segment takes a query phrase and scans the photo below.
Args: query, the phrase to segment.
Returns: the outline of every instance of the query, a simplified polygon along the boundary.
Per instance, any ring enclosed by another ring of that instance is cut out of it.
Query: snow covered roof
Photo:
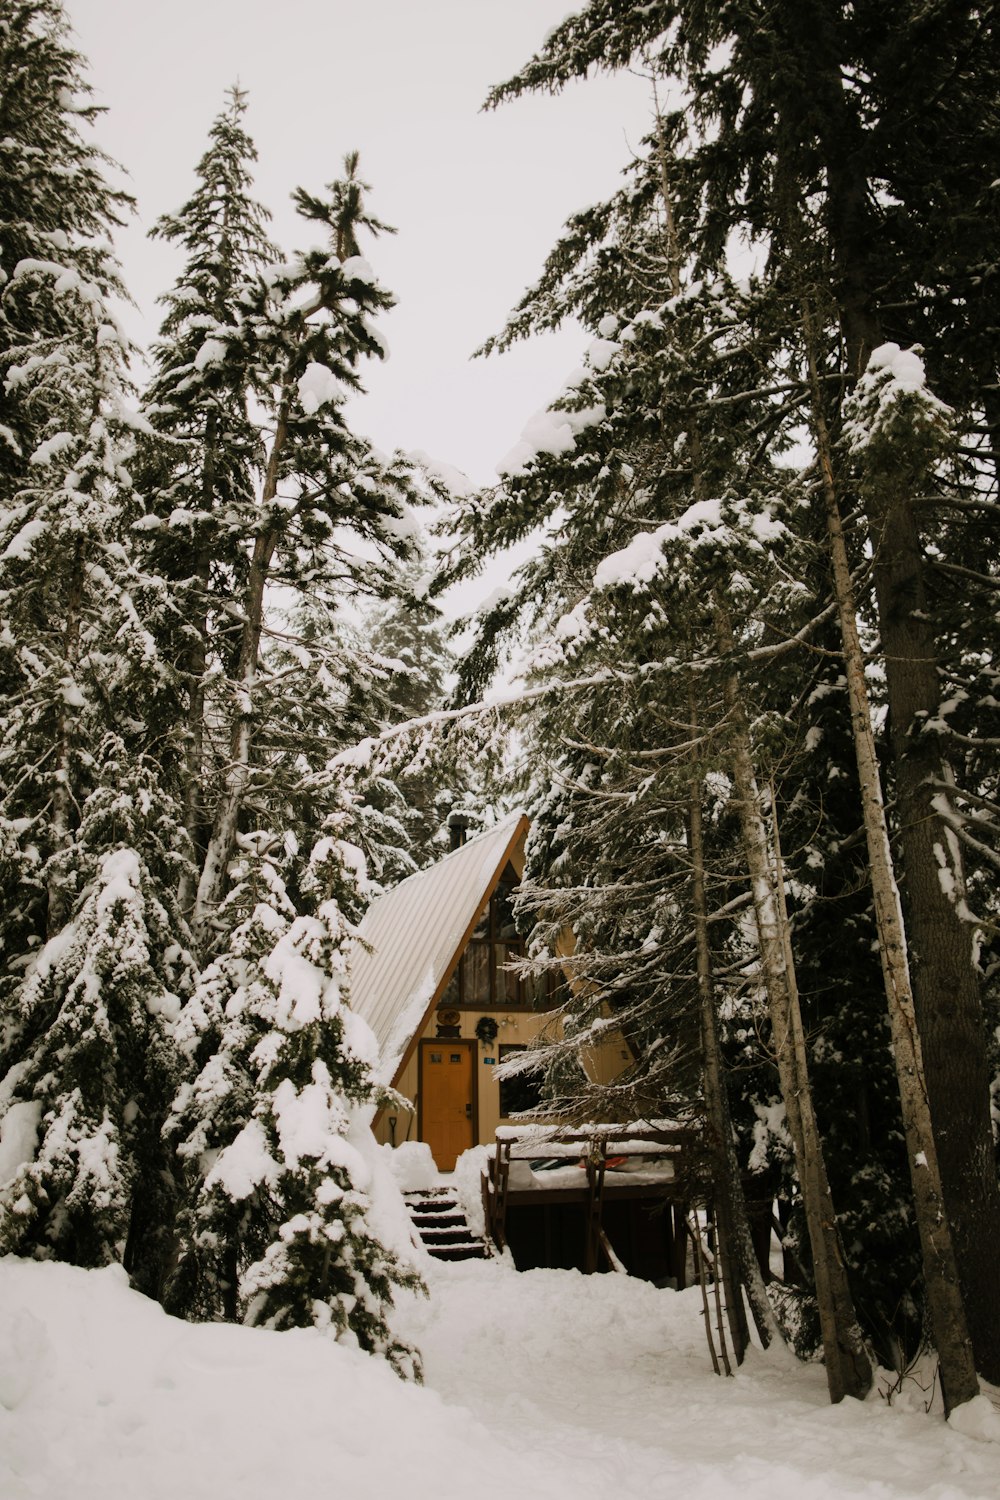
[[[360,925],[360,935],[371,951],[357,943],[351,961],[350,1007],[368,1023],[378,1040],[380,1055],[379,1076],[385,1083],[393,1082],[454,968],[457,959],[508,861],[514,856],[520,872],[520,846],[529,825],[526,815],[517,811],[424,870],[417,873],[373,901]]]

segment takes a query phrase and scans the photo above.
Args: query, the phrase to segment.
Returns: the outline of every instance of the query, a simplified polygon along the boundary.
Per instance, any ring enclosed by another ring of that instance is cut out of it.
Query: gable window
[[[525,1004],[523,980],[504,966],[523,955],[523,944],[518,935],[513,916],[514,883],[501,880],[484,910],[462,957],[459,968],[463,1004],[487,1007],[519,1007]]]
[[[524,981],[504,966],[523,955],[524,946],[517,933],[513,915],[513,900],[518,878],[509,864],[479,919],[440,1004],[482,1009],[501,1008],[524,1008],[529,1002]]]
[[[513,914],[513,902],[518,882],[513,868],[508,864],[500,882],[480,916],[455,972],[439,1002],[440,1008],[459,1007],[470,1009],[549,1009],[559,1001],[555,976],[524,979],[506,966],[524,956],[524,944],[517,932]]]

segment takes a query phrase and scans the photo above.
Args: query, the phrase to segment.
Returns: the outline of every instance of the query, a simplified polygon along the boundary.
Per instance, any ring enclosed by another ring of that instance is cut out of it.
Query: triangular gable
[[[510,860],[520,871],[522,842],[529,825],[526,815],[517,812],[377,898],[367,911],[358,931],[370,951],[357,944],[351,960],[350,1005],[371,1027],[380,1049],[379,1079],[387,1084],[397,1081],[452,975],[482,911]]]

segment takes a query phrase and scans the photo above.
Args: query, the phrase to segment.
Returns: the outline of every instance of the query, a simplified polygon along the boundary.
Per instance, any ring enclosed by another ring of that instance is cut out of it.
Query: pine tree
[[[781,1083],[807,1211],[832,1397],[864,1393],[870,1372],[846,1282],[808,1080],[806,1052],[774,854],[764,822],[765,801],[754,761],[764,743],[752,733],[746,698],[747,660],[775,658],[792,646],[802,592],[789,569],[773,569],[751,616],[746,615],[765,556],[788,529],[775,518],[784,506],[782,478],[750,455],[776,414],[766,399],[788,388],[765,375],[768,331],[756,328],[754,308],[720,277],[686,294],[671,271],[672,238],[654,218],[642,240],[632,230],[628,249],[647,266],[646,284],[673,284],[674,298],[657,307],[641,308],[622,329],[618,316],[606,311],[583,372],[505,464],[517,501],[505,506],[501,526],[537,524],[557,498],[563,510],[558,541],[532,569],[527,595],[552,594],[570,580],[587,591],[556,629],[564,644],[546,654],[562,665],[568,647],[596,644],[603,671],[594,676],[574,661],[577,685],[615,682],[614,749],[608,747],[609,721],[570,731],[570,742],[608,764],[587,783],[595,842],[607,847],[617,799],[646,813],[664,784],[662,770],[677,756],[686,771],[686,744],[672,751],[679,725],[690,726],[692,713],[672,695],[689,671],[702,705],[714,680],[725,767],[732,779],[758,934],[761,982],[766,990]],[[622,1013],[627,1036],[639,1026],[630,992],[640,974],[626,928],[601,958],[605,975],[616,964],[619,976],[596,990],[597,997],[625,990]],[[645,936],[638,946],[647,970],[653,967],[663,928],[648,931],[648,902],[654,889],[668,912],[678,899],[665,872],[645,890]],[[673,839],[661,819],[653,824],[663,842],[661,858],[683,847],[690,783],[686,775],[674,792]],[[636,874],[641,822],[633,810],[616,816],[631,833],[629,874]],[[601,894],[606,910],[621,905],[623,879],[617,870]],[[642,713],[661,717],[659,726],[623,714],[631,681]],[[656,1013],[660,1031],[648,1036],[657,1060],[670,1058]],[[635,609],[619,595],[641,590],[643,603]],[[663,597],[653,583],[662,573],[671,580]],[[475,511],[469,527],[489,527]],[[722,1118],[714,1124],[719,1140],[727,1130]],[[776,605],[774,626],[763,598]],[[600,597],[617,589],[609,606]]]
[[[7,1118],[16,1111],[35,1131],[19,1172],[4,1189],[0,1203],[3,1249],[92,1267],[122,1260],[138,1288],[156,1295],[172,1251],[171,1229],[177,1176],[161,1137],[161,1123],[180,1076],[182,1062],[174,1031],[193,977],[190,957],[177,941],[183,930],[176,910],[165,904],[185,855],[172,804],[160,794],[155,766],[133,759],[119,740],[109,739],[100,751],[98,784],[86,803],[70,855],[81,896],[69,921],[34,955],[6,1011],[1,1060]]]
[[[126,195],[109,187],[105,174],[110,162],[87,135],[100,110],[89,102],[90,89],[83,76],[83,59],[69,44],[67,23],[60,0],[6,0],[0,19],[0,71],[5,82],[0,100],[0,194],[0,372],[5,390],[4,419],[0,427],[0,481],[5,511],[14,491],[30,473],[29,463],[41,442],[58,431],[59,385],[54,379],[43,389],[26,385],[23,369],[59,363],[61,347],[85,334],[90,321],[81,301],[121,290],[117,269],[108,249],[108,236],[132,204]]]
[[[240,1317],[253,1325],[316,1326],[388,1358],[400,1374],[419,1377],[418,1356],[390,1333],[389,1319],[393,1287],[419,1288],[419,1278],[382,1245],[366,1220],[369,1169],[350,1137],[353,1128],[368,1129],[362,1106],[381,1102],[372,1074],[374,1040],[347,1005],[346,945],[354,930],[343,914],[356,901],[363,860],[355,845],[328,838],[317,844],[311,863],[316,915],[296,918],[278,869],[279,842],[247,841],[242,873],[228,900],[250,910],[233,932],[230,947],[203,974],[185,1018],[187,1048],[204,1066],[178,1096],[168,1131],[188,1165],[189,1187],[178,1266],[168,1291],[168,1306],[191,1317]]]
[[[264,233],[268,214],[251,196],[251,168],[257,153],[243,126],[247,95],[233,87],[226,107],[210,128],[208,148],[198,165],[196,190],[176,214],[161,218],[151,233],[183,249],[186,259],[176,286],[162,299],[167,309],[153,353],[154,374],[145,396],[145,415],[160,438],[145,442],[137,484],[150,500],[151,511],[144,524],[149,566],[168,582],[171,606],[163,644],[178,675],[178,714],[185,727],[183,786],[186,825],[194,846],[203,847],[215,774],[209,753],[209,676],[223,671],[232,648],[232,593],[246,581],[245,530],[262,456],[262,437],[248,407],[252,379],[238,335],[242,315],[240,296],[246,283],[275,254]],[[183,905],[193,902],[194,889],[184,889]]]
[[[158,582],[137,568],[130,541],[142,511],[130,478],[139,421],[128,409],[127,346],[109,304],[122,290],[107,238],[128,201],[104,181],[105,158],[83,135],[95,115],[59,5],[12,3],[0,15],[4,86],[0,102],[6,166],[0,330],[9,445],[0,473],[0,592],[4,617],[0,661],[5,697],[0,719],[0,817],[7,870],[23,884],[3,910],[3,1106],[38,1125],[20,1173],[4,1195],[4,1241],[11,1249],[93,1265],[123,1258],[137,1286],[156,1293],[170,1252],[173,1176],[159,1130],[181,1068],[171,1029],[190,979],[186,932],[170,888],[189,864],[177,809],[162,782],[170,676],[156,648],[149,621],[163,602]]]
[[[365,213],[354,166],[325,202],[299,194],[305,217],[323,219],[335,246],[277,266],[247,188],[251,146],[238,93],[215,125],[193,198],[159,229],[188,253],[168,307],[146,419],[128,412],[127,348],[107,303],[121,288],[104,236],[124,202],[102,183],[100,155],[81,140],[80,61],[65,45],[59,6],[42,2],[0,8],[0,37],[12,87],[0,100],[12,175],[26,190],[5,216],[0,317],[3,371],[12,415],[0,493],[1,676],[8,693],[0,719],[0,867],[25,887],[3,912],[3,1011],[0,1017],[0,1111],[23,1160],[0,1197],[2,1247],[91,1266],[122,1260],[137,1287],[197,1316],[248,1315],[276,1326],[313,1321],[388,1357],[402,1374],[420,1373],[417,1358],[388,1328],[392,1286],[419,1284],[370,1229],[363,1150],[367,1108],[381,1099],[371,1074],[371,1040],[343,1003],[346,945],[368,893],[364,855],[349,837],[392,844],[388,820],[355,804],[317,751],[316,699],[299,716],[311,736],[305,807],[289,794],[295,780],[272,735],[289,702],[275,690],[286,664],[267,660],[264,591],[280,582],[297,588],[317,615],[351,584],[378,593],[409,546],[408,502],[420,499],[404,463],[382,459],[346,426],[341,411],[361,359],[382,349],[368,315],[389,302],[358,253],[355,229],[381,227]],[[219,901],[218,960],[196,979],[185,915],[207,852]],[[276,1163],[241,1194],[226,1173],[251,1139]],[[238,747],[213,777],[213,731]],[[355,729],[350,689],[341,684],[341,737]],[[33,153],[48,197],[31,196]],[[353,548],[362,541],[376,554],[363,564]],[[331,583],[329,558],[346,563]]]
[[[427,595],[431,572],[425,555],[411,562],[403,574],[405,594],[375,606],[363,620],[362,630],[382,678],[379,687],[383,703],[379,728],[431,715],[445,707],[448,697],[447,678],[453,667],[453,656],[445,640],[441,614]],[[484,805],[470,766],[462,756],[450,753],[450,736],[423,737],[412,760],[403,759],[394,782],[401,816],[411,843],[411,857],[419,869],[446,851],[446,820],[457,803]]]
[[[397,715],[387,696],[388,668],[365,641],[365,629],[305,601],[280,622],[275,618],[262,649],[261,689],[258,700],[259,729],[255,770],[248,798],[248,811],[277,824],[306,851],[320,829],[337,828],[361,846],[373,881],[383,889],[414,872],[407,799],[396,779],[387,772],[347,774],[336,758],[378,733]],[[297,905],[300,895],[295,875],[289,870],[289,891]]]
[[[967,6],[932,15],[916,4],[889,21],[881,7],[820,0],[803,7],[776,2],[746,13],[723,5],[626,7],[613,0],[595,0],[552,33],[538,57],[493,95],[494,100],[537,87],[557,87],[595,63],[615,66],[640,53],[680,81],[700,133],[680,181],[679,219],[689,228],[702,266],[712,266],[736,230],[768,242],[768,279],[794,312],[781,339],[794,346],[817,288],[809,280],[818,259],[840,336],[835,365],[822,371],[848,389],[886,340],[910,344],[914,325],[940,329],[941,349],[930,351],[935,384],[949,403],[955,397],[982,471],[996,365],[982,338],[992,284],[966,298],[960,288],[982,284],[995,210],[981,166],[995,132],[996,47],[993,15]],[[997,1240],[1000,1205],[988,1119],[985,1033],[971,922],[945,891],[963,888],[955,839],[970,815],[957,807],[942,734],[924,734],[925,724],[941,724],[942,684],[938,666],[954,655],[949,628],[934,613],[928,581],[950,561],[928,562],[922,537],[930,494],[941,491],[953,516],[985,514],[976,479],[963,491],[926,464],[887,488],[860,485],[873,553],[873,578],[882,647],[915,1003],[944,1182],[945,1206],[956,1227],[961,1278],[970,1306],[977,1361],[986,1373],[996,1373],[1000,1308],[995,1261],[987,1265],[983,1248]],[[849,491],[857,478],[844,449],[826,455],[840,489]],[[935,61],[926,71],[901,60],[929,42]],[[968,229],[957,246],[953,215],[958,202]],[[955,548],[960,527],[952,524],[936,533]],[[669,123],[675,141],[687,130],[680,110]],[[808,203],[812,222],[804,236],[800,219]],[[939,879],[937,849],[944,853],[946,881]],[[944,104],[950,87],[957,98],[954,113]]]
[[[357,367],[365,357],[379,357],[384,350],[370,316],[392,303],[358,250],[358,231],[380,232],[386,227],[366,212],[356,156],[347,158],[345,179],[333,184],[325,200],[297,190],[299,213],[326,232],[330,245],[260,272],[242,293],[241,324],[232,341],[240,344],[252,377],[251,388],[266,413],[266,459],[255,504],[242,515],[245,576],[238,608],[241,624],[228,674],[228,700],[222,706],[230,740],[195,902],[194,925],[204,943],[225,890],[226,870],[252,780],[267,589],[274,583],[335,602],[337,595],[352,590],[388,592],[393,584],[388,560],[407,556],[413,527],[406,508],[420,499],[402,459],[384,460],[346,425],[343,409],[347,396],[361,387]],[[373,555],[362,562],[355,546],[367,544]],[[343,536],[352,535],[356,545],[344,547]]]
[[[5,393],[5,458],[0,465],[0,596],[5,624],[0,643],[4,708],[0,724],[0,810],[10,847],[19,848],[26,900],[15,907],[4,949],[16,962],[20,945],[55,933],[69,911],[73,895],[52,878],[51,856],[71,842],[74,819],[91,787],[87,748],[117,723],[101,658],[114,653],[115,630],[137,624],[130,577],[118,545],[128,522],[130,423],[125,410],[125,344],[107,300],[122,289],[106,238],[127,202],[103,180],[105,160],[81,132],[97,112],[86,103],[81,58],[67,45],[61,8],[53,3],[8,5],[0,19],[0,57],[5,83],[0,113],[8,201],[0,245],[0,373]]]

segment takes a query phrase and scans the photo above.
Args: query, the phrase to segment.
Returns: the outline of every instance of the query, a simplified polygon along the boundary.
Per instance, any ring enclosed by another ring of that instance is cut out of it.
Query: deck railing
[[[623,1124],[596,1123],[572,1128],[540,1125],[498,1127],[495,1144],[481,1180],[487,1230],[500,1251],[505,1247],[507,1215],[511,1202],[539,1202],[582,1201],[585,1207],[584,1271],[596,1271],[602,1253],[612,1271],[626,1270],[609,1241],[602,1222],[608,1168],[614,1173],[644,1159],[652,1163],[669,1159],[674,1170],[648,1191],[650,1196],[680,1200],[684,1194],[682,1160],[694,1137],[691,1130],[671,1121],[646,1121]],[[537,1171],[576,1164],[585,1168],[586,1178],[576,1183],[554,1182],[548,1192],[534,1188],[530,1193],[511,1189],[511,1164],[520,1161],[534,1163]],[[683,1268],[686,1245],[685,1213],[679,1210],[675,1215],[675,1244],[672,1259]],[[616,1194],[628,1189],[628,1179],[616,1184]]]

